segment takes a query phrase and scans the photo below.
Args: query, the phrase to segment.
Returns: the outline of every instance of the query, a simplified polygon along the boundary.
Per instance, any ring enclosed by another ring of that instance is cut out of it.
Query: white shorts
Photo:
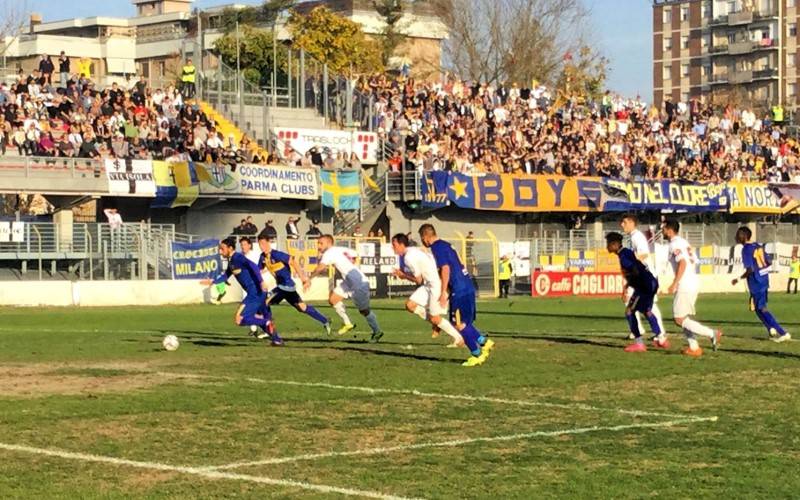
[[[426,308],[430,316],[442,316],[447,314],[447,307],[442,307],[439,300],[441,293],[440,289],[432,289],[426,286],[419,286],[410,297],[410,300],[415,303]]]
[[[673,311],[673,318],[681,318],[695,315],[695,305],[698,295],[698,290],[693,290],[679,290],[674,294]]]
[[[369,285],[366,281],[354,286],[343,280],[334,288],[333,293],[346,299],[352,299],[359,311],[370,310],[370,292]]]

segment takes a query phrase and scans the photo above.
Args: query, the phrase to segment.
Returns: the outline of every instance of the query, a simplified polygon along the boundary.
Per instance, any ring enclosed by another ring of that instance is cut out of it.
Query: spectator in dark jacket
[[[47,85],[52,84],[52,74],[55,68],[51,58],[49,55],[42,55],[39,64],[39,70],[42,75],[43,83]]]
[[[70,59],[66,56],[64,51],[61,51],[59,59],[60,86],[62,88],[66,88],[70,75]]]

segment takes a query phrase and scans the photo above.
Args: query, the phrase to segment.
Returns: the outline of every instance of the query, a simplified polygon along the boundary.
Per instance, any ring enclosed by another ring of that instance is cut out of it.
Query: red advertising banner
[[[624,285],[624,279],[620,273],[594,272],[563,272],[535,271],[532,275],[532,297],[581,296],[609,296],[622,294]]]

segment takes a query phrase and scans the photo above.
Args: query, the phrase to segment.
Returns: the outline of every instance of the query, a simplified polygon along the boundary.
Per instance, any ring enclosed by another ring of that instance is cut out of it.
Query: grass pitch
[[[800,492],[797,464],[800,459],[800,341],[779,345],[769,342],[742,295],[700,297],[698,319],[726,331],[721,350],[693,360],[679,355],[682,339],[666,318],[673,345],[669,352],[623,353],[625,324],[619,299],[523,299],[480,301],[478,325],[496,339],[497,347],[486,365],[472,370],[460,367],[467,351],[445,349],[446,338],[431,339],[427,325],[403,310],[401,300],[375,302],[375,310],[387,334],[379,345],[366,344],[366,323],[357,322],[359,335],[327,338],[311,320],[282,305],[275,309],[277,324],[287,343],[279,349],[248,339],[246,330],[231,325],[234,306],[149,307],[88,309],[0,309],[0,498],[333,498],[345,495],[381,498],[727,498],[791,498]],[[790,331],[800,333],[800,298],[774,294],[770,308]],[[181,338],[179,351],[163,352],[160,339],[169,332]],[[663,297],[660,306],[668,317],[672,302]]]

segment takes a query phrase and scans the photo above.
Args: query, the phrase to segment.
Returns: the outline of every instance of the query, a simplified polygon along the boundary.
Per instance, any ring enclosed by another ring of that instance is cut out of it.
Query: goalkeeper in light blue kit
[[[283,341],[275,329],[270,308],[267,302],[267,293],[264,289],[264,282],[257,265],[249,260],[242,254],[235,251],[236,243],[235,238],[231,237],[221,241],[219,245],[219,252],[222,257],[228,260],[228,268],[210,283],[217,285],[226,282],[230,277],[234,276],[246,294],[235,315],[234,322],[240,326],[253,326],[261,328],[271,339],[272,344],[276,346],[283,345]]]
[[[767,308],[769,284],[769,273],[772,264],[763,246],[756,242],[750,242],[753,233],[748,227],[744,226],[738,229],[736,235],[736,242],[743,245],[742,254],[742,260],[745,271],[743,275],[733,280],[731,284],[736,285],[740,279],[746,279],[750,295],[750,309],[755,312],[757,316],[766,328],[769,336],[776,342],[783,342],[791,339],[791,335],[782,327]]]

